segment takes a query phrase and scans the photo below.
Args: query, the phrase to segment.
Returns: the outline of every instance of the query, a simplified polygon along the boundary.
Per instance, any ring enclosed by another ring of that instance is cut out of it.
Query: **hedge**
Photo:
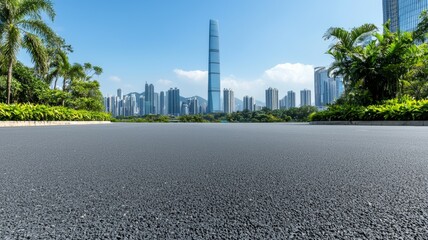
[[[371,105],[366,107],[362,106],[346,105],[335,105],[329,106],[327,110],[312,114],[310,117],[311,121],[375,121],[391,120],[402,121],[425,120],[428,120],[428,100],[414,100],[407,97],[402,99],[394,99],[383,102],[383,104],[375,105]]]
[[[0,103],[0,121],[111,121],[111,115],[107,113],[99,112],[95,112],[83,110],[76,110],[64,107],[40,105],[26,104],[15,104],[9,105]]]

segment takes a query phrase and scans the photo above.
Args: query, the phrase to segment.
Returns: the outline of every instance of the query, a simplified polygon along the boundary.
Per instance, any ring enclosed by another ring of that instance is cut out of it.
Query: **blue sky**
[[[331,58],[324,54],[330,43],[322,38],[327,29],[332,26],[351,28],[366,23],[374,23],[380,26],[382,22],[382,1],[378,0],[232,0],[204,1],[198,0],[53,0],[57,15],[52,27],[73,46],[74,52],[70,57],[72,62],[89,62],[103,67],[104,73],[99,79],[102,86],[101,90],[106,95],[114,95],[117,88],[122,88],[125,93],[132,91],[142,92],[146,81],[155,85],[155,91],[167,90],[171,87],[179,87],[182,95],[187,97],[195,95],[207,97],[207,81],[208,35],[209,19],[219,20],[220,34],[221,68],[222,88],[226,87],[234,89],[236,97],[241,98],[245,95],[251,95],[264,102],[264,90],[270,86],[279,88],[280,98],[289,90],[297,91],[306,88],[313,90],[313,67],[331,64]]]

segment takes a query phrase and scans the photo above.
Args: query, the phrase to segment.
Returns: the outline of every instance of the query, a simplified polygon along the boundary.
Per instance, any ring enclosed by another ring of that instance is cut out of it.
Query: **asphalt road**
[[[428,127],[324,126],[273,124],[113,124],[108,126],[81,126],[14,128],[0,129],[0,239],[231,239],[329,239],[333,238],[348,239],[428,238]]]

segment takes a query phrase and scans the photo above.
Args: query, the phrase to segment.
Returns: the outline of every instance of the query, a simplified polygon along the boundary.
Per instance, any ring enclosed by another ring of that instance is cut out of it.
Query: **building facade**
[[[195,115],[199,114],[199,110],[200,110],[199,108],[198,99],[196,97],[188,99],[189,113],[191,115]]]
[[[253,97],[245,96],[243,98],[243,111],[247,111],[246,110],[250,111],[254,111],[255,109],[255,102]]]
[[[266,107],[271,110],[274,110],[279,109],[278,94],[278,89],[274,88],[270,88],[265,91],[266,105]]]
[[[300,91],[300,106],[311,106],[311,91],[307,89],[305,89]]]
[[[296,93],[293,91],[288,91],[287,94],[287,109],[294,108],[296,107]]]
[[[342,96],[344,92],[344,86],[342,77],[330,77],[328,73],[328,69],[324,67],[317,67],[314,71],[314,76],[315,98],[315,106],[320,107],[320,108],[324,107],[328,104],[332,103]]]
[[[161,115],[165,115],[165,95],[164,91],[162,91],[160,92],[159,103],[159,114]]]
[[[390,20],[391,31],[395,32],[399,30],[403,32],[410,32],[415,30],[420,21],[419,17],[422,11],[428,9],[428,0],[383,0],[383,18],[385,23]]]
[[[154,85],[152,84],[147,84],[146,82],[145,87],[145,94],[144,92],[145,100],[145,107],[144,105],[145,111],[145,115],[156,114],[155,111],[155,100]]]
[[[220,87],[220,60],[219,39],[219,35],[218,22],[214,20],[210,20],[209,35],[209,51],[208,86],[208,105],[207,109],[208,113],[221,112]]]
[[[179,116],[181,111],[180,106],[180,93],[178,88],[172,88],[168,91],[167,96],[168,94],[168,114],[170,115]]]
[[[233,90],[229,89],[224,89],[223,94],[224,105],[223,110],[224,108],[224,113],[233,113],[235,110],[235,101],[234,94]]]

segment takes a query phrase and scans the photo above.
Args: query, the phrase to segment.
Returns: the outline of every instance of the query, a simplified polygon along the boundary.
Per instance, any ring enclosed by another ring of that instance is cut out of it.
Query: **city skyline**
[[[172,87],[180,87],[184,96],[198,95],[207,99],[207,88],[208,68],[207,64],[208,50],[207,22],[211,19],[217,19],[221,25],[222,71],[221,88],[232,88],[239,99],[249,94],[258,100],[264,100],[264,90],[270,87],[279,88],[280,96],[291,90],[298,92],[305,88],[313,90],[313,67],[328,66],[332,59],[325,53],[331,43],[322,38],[329,27],[335,26],[349,29],[369,22],[381,26],[383,21],[382,12],[382,2],[370,0],[356,1],[331,0],[320,2],[308,0],[290,2],[277,0],[265,1],[228,1],[204,2],[189,0],[165,3],[161,1],[111,1],[105,2],[76,0],[74,1],[55,1],[54,5],[58,16],[52,26],[73,46],[75,53],[70,54],[70,62],[90,62],[103,67],[104,73],[99,79],[104,96],[115,94],[116,89],[120,88],[125,92],[141,92],[146,81],[155,85],[157,89],[165,91]],[[73,14],[77,10],[80,16],[77,20]],[[119,15],[114,18],[108,17],[114,12]],[[31,59],[23,57],[23,61],[29,63]],[[194,14],[187,14],[190,8]],[[236,12],[240,13],[238,18]]]

